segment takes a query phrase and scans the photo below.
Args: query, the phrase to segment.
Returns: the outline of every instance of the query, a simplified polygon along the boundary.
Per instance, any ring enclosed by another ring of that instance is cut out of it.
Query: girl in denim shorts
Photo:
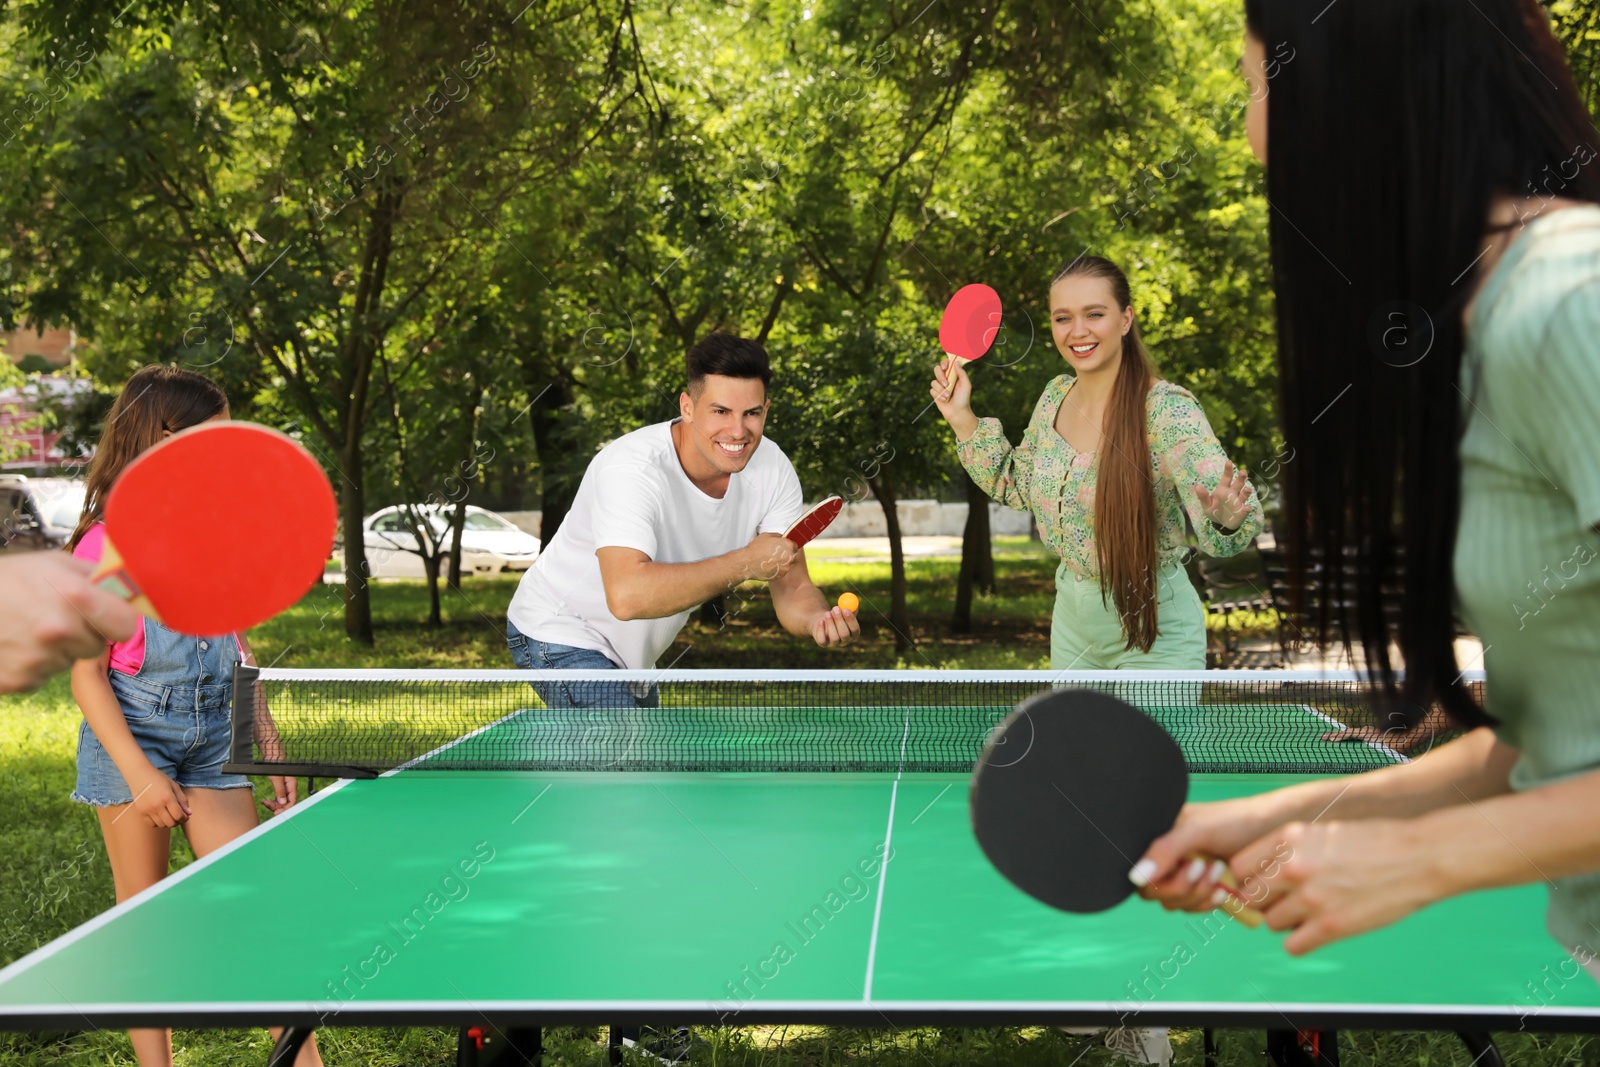
[[[168,874],[171,828],[181,826],[196,856],[201,858],[258,824],[251,782],[244,776],[222,773],[230,742],[229,705],[234,664],[252,656],[242,634],[190,638],[147,617],[129,640],[110,643],[102,656],[75,664],[71,678],[73,695],[84,715],[77,751],[77,779],[72,799],[97,807],[119,904]],[[102,511],[108,492],[122,470],[146,449],[188,426],[228,418],[227,397],[215,383],[191,371],[152,365],[134,374],[112,407],[87,477],[85,508],[68,546],[75,556],[97,562],[103,551]],[[130,1036],[140,1067],[168,1067],[173,1062],[169,1029],[130,1030]],[[272,777],[273,797],[264,803],[274,814],[295,802],[296,779]],[[313,1042],[307,1042],[296,1061],[297,1067],[316,1067],[321,1061]],[[197,521],[203,508],[204,487],[196,487]],[[216,536],[227,536],[225,525],[218,524]]]

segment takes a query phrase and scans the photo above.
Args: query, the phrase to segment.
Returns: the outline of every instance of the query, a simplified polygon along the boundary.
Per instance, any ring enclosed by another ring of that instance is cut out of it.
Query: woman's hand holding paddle
[[[1195,855],[1233,857],[1283,823],[1283,819],[1266,802],[1266,795],[1212,803],[1192,803],[1184,805],[1172,830],[1155,840],[1128,876],[1144,898],[1160,902],[1168,910],[1207,912],[1217,907],[1216,898],[1226,864],[1219,860],[1210,864],[1192,859]],[[1261,888],[1241,883],[1241,893],[1254,904],[1265,893]]]
[[[1273,809],[1272,794],[1185,807],[1172,831],[1154,841],[1130,877],[1144,881],[1139,893],[1171,910],[1208,912],[1216,908],[1217,865],[1202,868],[1187,858],[1196,853],[1231,856],[1228,866],[1245,900],[1277,931],[1293,930],[1285,942],[1285,950],[1299,956],[1329,943],[1392,923],[1446,895],[1429,873],[1428,844],[1409,820],[1376,819],[1278,822],[1281,812]]]
[[[965,441],[977,428],[978,420],[971,408],[972,385],[964,361],[957,359],[941,360],[936,367],[934,380],[930,384],[930,394],[934,403],[955,432],[959,441]]]
[[[1428,861],[1440,842],[1430,838],[1416,820],[1364,819],[1353,821],[1294,822],[1272,831],[1233,856],[1233,870],[1253,872],[1255,884],[1246,890],[1272,930],[1293,930],[1283,945],[1291,955],[1302,955],[1329,943],[1391,924],[1450,893],[1435,873],[1444,865]]]

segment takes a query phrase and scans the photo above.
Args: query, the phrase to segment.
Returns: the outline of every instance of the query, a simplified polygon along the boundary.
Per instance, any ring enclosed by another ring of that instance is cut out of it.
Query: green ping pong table
[[[537,1026],[616,1022],[737,1025],[792,1021],[868,1026],[1023,1024],[1600,1031],[1600,990],[1544,932],[1541,886],[1471,894],[1297,960],[1282,951],[1280,935],[1241,927],[1222,914],[1174,915],[1136,899],[1098,916],[1059,914],[1014,889],[985,861],[968,827],[967,774],[986,733],[1020,697],[1053,685],[1111,686],[1169,727],[1193,764],[1192,800],[1247,796],[1339,767],[1354,771],[1402,759],[1378,744],[1329,744],[1322,735],[1362,714],[1352,677],[1305,673],[1095,674],[580,672],[242,672],[236,683],[235,762],[254,771],[343,767],[346,777],[222,849],[0,971],[0,1028],[66,1030],[151,1025],[289,1025],[282,1050],[316,1026],[444,1024],[502,1036],[507,1057],[527,1056]],[[561,708],[602,685],[614,687],[602,708]]]

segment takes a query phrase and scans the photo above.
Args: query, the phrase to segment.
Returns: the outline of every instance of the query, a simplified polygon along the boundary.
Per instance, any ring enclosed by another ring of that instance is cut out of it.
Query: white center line
[[[896,776],[891,788],[891,795],[882,855],[883,863],[879,873],[879,884],[869,942],[869,948],[864,981],[863,1000],[867,1002],[871,1001],[875,964],[876,948],[883,904],[888,867],[892,853],[891,844],[899,781],[903,773],[909,734],[910,708],[905,714],[899,760]]]
[[[876,950],[887,877],[887,872],[892,854],[891,845],[892,833],[899,780],[898,774],[892,785],[887,828],[884,840],[883,862],[879,875],[879,884],[870,937],[864,984],[863,1001],[870,1002],[872,998],[872,988],[874,976]]]

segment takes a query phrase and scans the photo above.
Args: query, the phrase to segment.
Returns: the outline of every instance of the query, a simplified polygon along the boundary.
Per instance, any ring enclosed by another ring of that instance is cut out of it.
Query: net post
[[[259,669],[240,662],[234,665],[230,712],[231,730],[229,760],[223,769],[224,773],[259,773],[254,755],[254,717]]]

